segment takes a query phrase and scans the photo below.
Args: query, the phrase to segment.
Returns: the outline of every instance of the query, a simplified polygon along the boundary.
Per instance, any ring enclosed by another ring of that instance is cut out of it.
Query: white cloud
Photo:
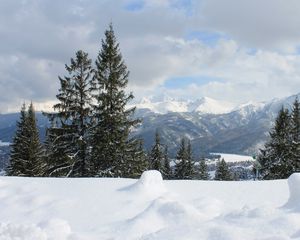
[[[199,14],[203,26],[216,31],[224,32],[242,44],[247,46],[267,49],[271,50],[275,49],[286,52],[293,52],[299,44],[300,36],[299,26],[300,22],[300,2],[297,0],[262,0],[245,0],[241,1],[237,0],[229,0],[225,1],[219,0],[207,0],[203,1],[200,1],[199,7],[201,14]]]
[[[65,74],[64,66],[78,49],[84,49],[94,59],[98,53],[103,33],[109,22],[113,21],[123,55],[130,71],[130,89],[134,90],[137,97],[165,91],[180,97],[196,97],[207,96],[236,102],[267,99],[284,96],[300,91],[300,57],[294,52],[300,41],[300,14],[300,2],[296,0],[285,1],[281,0],[241,0],[212,0],[192,1],[193,11],[188,14],[184,4],[174,7],[174,1],[145,0],[144,7],[136,11],[128,11],[125,7],[131,0],[117,1],[75,0],[71,2],[67,0],[57,2],[49,1],[28,0],[21,3],[17,1],[0,1],[0,112],[15,107],[19,108],[20,102],[33,100],[41,103],[55,100],[59,82],[56,76]],[[223,80],[200,85],[188,85],[182,89],[166,89],[162,86],[166,80],[185,76],[192,77],[203,76]],[[212,46],[196,39],[185,39],[190,32],[206,30],[222,33],[226,38],[217,40]]]

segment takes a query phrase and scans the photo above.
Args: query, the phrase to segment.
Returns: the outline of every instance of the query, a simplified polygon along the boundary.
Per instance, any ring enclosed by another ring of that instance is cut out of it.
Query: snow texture
[[[294,173],[289,177],[288,182],[290,194],[289,199],[286,205],[284,206],[287,208],[295,211],[300,212],[300,173]],[[299,220],[299,226],[300,224],[300,218]]]
[[[265,181],[229,182],[170,180],[163,181],[160,173],[156,171],[146,171],[139,180],[127,179],[111,179],[107,178],[99,179],[61,179],[0,177],[0,240],[96,240],[100,239],[123,240],[180,240],[184,239],[193,240],[275,240],[300,239],[300,174],[294,174],[287,180]]]

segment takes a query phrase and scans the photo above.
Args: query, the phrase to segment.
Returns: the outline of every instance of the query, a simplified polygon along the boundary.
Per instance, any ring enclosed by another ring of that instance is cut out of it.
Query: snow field
[[[226,163],[239,162],[250,161],[254,161],[253,158],[254,157],[241,155],[233,154],[217,153],[212,153],[212,155],[219,155],[222,157],[219,159],[224,159]]]
[[[125,179],[61,179],[0,177],[0,240],[18,240],[22,239],[39,240],[79,240],[83,239],[146,240],[197,240],[201,239],[208,240],[275,240],[300,239],[300,174],[293,174],[288,180],[271,181],[225,182],[203,181],[163,181],[159,171],[146,171],[139,180]]]

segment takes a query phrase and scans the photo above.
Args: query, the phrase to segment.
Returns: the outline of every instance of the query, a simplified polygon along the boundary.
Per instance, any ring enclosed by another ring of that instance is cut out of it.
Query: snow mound
[[[157,197],[166,192],[166,189],[163,183],[163,179],[161,174],[159,171],[153,170],[148,170],[150,171],[145,171],[140,178],[136,183],[128,187],[121,189],[127,191],[139,193],[148,195],[157,196]]]
[[[72,237],[76,237],[71,235],[71,229],[69,225],[66,221],[58,219],[52,219],[48,221],[37,225],[33,224],[28,225],[24,224],[6,223],[0,223],[0,239],[3,240],[60,240],[66,240]]]
[[[185,224],[189,223],[193,224],[204,218],[204,216],[200,214],[198,210],[195,208],[186,204],[165,197],[161,197],[152,201],[148,207],[143,211],[131,219],[127,220],[123,225],[122,229],[126,232],[127,239],[133,239],[160,231],[163,229],[167,229],[173,226],[178,226],[178,224]],[[124,236],[122,230],[120,236]]]
[[[288,178],[288,182],[290,194],[289,199],[285,206],[287,208],[293,210],[297,212],[300,212],[300,173],[294,173]]]
[[[32,225],[11,224],[5,223],[0,223],[0,239],[7,240],[13,240],[17,239],[28,240],[47,240],[47,236],[46,236],[45,232],[42,231],[42,229],[32,224]]]

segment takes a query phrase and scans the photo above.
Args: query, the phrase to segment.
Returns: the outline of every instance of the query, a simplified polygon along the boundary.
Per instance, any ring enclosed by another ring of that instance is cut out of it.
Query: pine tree
[[[44,151],[39,139],[39,135],[36,123],[35,113],[34,108],[32,102],[29,107],[27,113],[25,103],[22,107],[21,111],[20,120],[17,124],[17,130],[13,141],[10,161],[10,165],[7,171],[8,175],[17,176],[25,176],[30,177],[41,176],[43,175],[44,167],[43,157]]]
[[[291,149],[290,153],[291,155],[289,164],[291,165],[290,169],[292,169],[291,173],[300,171],[300,104],[298,98],[296,98],[293,104],[293,106],[291,114],[290,133],[291,131]]]
[[[224,181],[229,181],[233,179],[232,175],[224,159],[223,159],[217,163],[215,175],[215,180]]]
[[[262,167],[261,172],[263,179],[276,179],[287,178],[293,171],[293,167],[291,163],[291,149],[290,118],[289,111],[282,107],[275,121],[275,125],[270,133],[270,140],[266,143],[264,148],[258,158],[258,160]]]
[[[171,179],[172,177],[172,172],[169,159],[168,154],[168,146],[165,146],[164,154],[163,163],[164,161],[163,168],[163,175],[164,179]]]
[[[192,150],[190,140],[186,145],[186,141],[183,137],[178,151],[176,157],[175,173],[174,174],[176,179],[192,179],[195,177],[194,164],[193,158],[192,155]]]
[[[158,131],[156,131],[155,136],[155,143],[152,148],[150,154],[150,160],[149,158],[150,165],[150,169],[160,171],[162,174],[164,171],[164,160],[163,147],[160,141],[160,136]]]
[[[176,163],[175,167],[174,176],[176,179],[184,179],[185,177],[185,168],[187,156],[186,145],[185,140],[186,139],[182,138],[179,149],[178,150],[176,157]]]
[[[194,162],[193,157],[192,148],[190,140],[189,139],[187,146],[187,157],[185,167],[185,177],[183,178],[187,179],[191,179],[195,178]]]
[[[7,175],[12,176],[22,176],[25,171],[26,163],[24,158],[23,158],[25,151],[24,152],[25,146],[24,147],[25,138],[25,134],[26,108],[25,104],[23,104],[20,113],[20,120],[17,122],[16,127],[16,131],[11,148],[10,159],[10,163],[6,171]]]
[[[198,179],[203,180],[209,180],[210,178],[208,171],[208,168],[206,162],[205,164],[205,160],[204,158],[200,160],[199,163],[199,168]]]
[[[32,103],[31,103],[28,109],[27,117],[25,123],[26,121],[26,126],[25,130],[26,134],[26,140],[27,154],[26,175],[29,176],[42,176],[44,173],[44,167],[45,169],[44,160],[44,150],[42,144],[40,143],[39,134],[37,127],[35,113],[35,111]]]
[[[124,176],[131,178],[139,178],[142,174],[145,171],[149,168],[149,164],[146,158],[146,155],[143,148],[143,142],[140,140],[132,140],[132,142],[127,149],[127,151],[125,155],[127,160],[123,162],[127,165],[122,167],[126,172],[123,173]]]
[[[111,23],[109,28],[105,33],[105,38],[102,42],[102,48],[96,60],[96,67],[93,82],[93,93],[97,104],[94,107],[94,116],[93,120],[95,124],[92,130],[92,150],[93,170],[97,176],[108,176],[121,177],[126,175],[128,165],[126,162],[128,158],[126,155],[132,142],[128,140],[130,131],[139,121],[132,118],[135,108],[125,109],[127,102],[134,98],[132,94],[126,94],[125,89],[128,83],[128,79],[129,73],[120,53],[119,45],[117,42],[112,25]]]
[[[59,103],[53,106],[57,113],[46,114],[52,123],[52,125],[48,130],[47,136],[48,162],[49,165],[48,174],[56,176],[73,176],[82,177],[88,175],[88,147],[91,112],[91,100],[92,102],[91,89],[92,85],[91,80],[92,68],[91,61],[88,57],[88,54],[80,50],[76,52],[75,59],[71,58],[71,64],[64,66],[69,74],[63,78],[59,77],[61,87],[57,96]]]

